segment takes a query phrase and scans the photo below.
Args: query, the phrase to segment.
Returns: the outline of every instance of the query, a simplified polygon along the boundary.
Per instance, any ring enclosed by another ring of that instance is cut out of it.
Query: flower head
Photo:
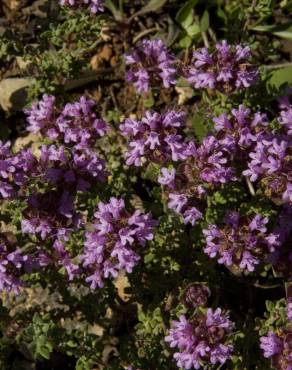
[[[59,0],[60,6],[76,7],[74,8],[88,6],[89,4],[90,11],[94,14],[95,14],[99,12],[103,12],[104,10],[104,0]]]
[[[27,203],[27,207],[24,213],[24,217],[21,223],[23,233],[25,233],[37,236],[41,240],[68,240],[68,237],[73,230],[77,229],[80,225],[80,216],[74,211],[73,198],[68,192],[54,191],[53,191],[42,194],[36,194],[29,197]]]
[[[199,313],[194,314],[191,319],[187,319],[183,314],[178,321],[173,321],[168,335],[165,339],[169,344],[171,348],[177,348],[177,352],[173,354],[179,368],[188,369],[199,369],[205,365],[224,364],[231,356],[233,349],[233,345],[228,343],[228,336],[233,331],[234,325],[229,319],[229,316],[219,308],[215,310],[209,308],[205,314]]]
[[[39,171],[44,180],[59,187],[62,187],[73,194],[77,191],[87,191],[94,184],[98,182],[105,182],[107,175],[105,167],[105,161],[99,158],[94,152],[89,149],[85,150],[80,150],[75,148],[70,151],[63,146],[56,147],[54,144],[50,146],[43,146],[41,149],[41,155],[39,163]]]
[[[132,119],[126,119],[123,124],[120,125],[121,132],[126,138],[130,139],[126,155],[127,161],[125,162],[129,165],[141,166],[145,160],[152,161],[158,163],[163,163],[170,160],[177,161],[186,159],[188,146],[184,140],[182,134],[182,129],[185,124],[186,117],[183,112],[169,111],[164,114],[156,112],[147,111],[141,121],[139,121]]]
[[[166,88],[168,88],[176,83],[176,69],[174,65],[174,57],[168,52],[167,48],[162,41],[158,39],[159,40],[144,40],[138,45],[134,51],[125,55],[125,63],[131,67],[127,73],[126,78],[129,82],[132,82],[139,93],[145,92],[149,91],[150,87],[162,84]]]
[[[273,368],[279,370],[292,370],[292,335],[291,330],[281,329],[277,332],[277,334],[271,331],[265,336],[260,337],[260,346],[264,353],[264,357],[271,359],[271,363]]]
[[[191,308],[195,308],[199,306],[205,306],[210,295],[210,291],[208,287],[206,285],[200,284],[191,284],[191,285],[187,287],[184,293],[183,300],[183,301],[186,306]]]
[[[119,271],[124,270],[130,274],[134,267],[138,262],[140,258],[138,251],[140,246],[144,246],[146,242],[153,239],[153,229],[156,224],[149,214],[144,214],[137,210],[131,215],[126,209],[123,199],[111,198],[109,203],[99,202],[97,210],[94,215],[93,226],[93,231],[86,232],[86,237],[83,254],[80,257],[84,267],[90,274],[86,279],[93,290],[97,287],[103,287],[105,279],[112,277],[113,278],[117,277]]]
[[[95,114],[95,102],[82,96],[79,101],[72,103],[67,103],[62,110],[58,109],[55,105],[55,97],[44,95],[42,99],[36,103],[34,103],[30,109],[24,110],[27,115],[27,120],[29,124],[27,130],[36,133],[40,132],[43,136],[55,141],[57,140],[68,146],[74,146],[78,149],[85,149],[92,148],[100,137],[104,136],[108,129],[106,122]]]
[[[225,40],[216,44],[215,50],[212,53],[206,48],[195,50],[193,54],[193,62],[187,74],[188,81],[197,89],[204,88],[215,89],[229,94],[239,89],[247,88],[256,82],[258,73],[256,68],[250,64],[251,52],[248,46],[237,45],[235,46],[229,45]]]
[[[70,143],[75,145],[77,149],[83,148],[87,148],[94,145],[97,139],[105,135],[108,128],[104,120],[98,118],[94,111],[95,103],[93,100],[89,100],[82,96],[79,101],[72,103],[67,103],[56,121],[56,125],[63,138],[64,143],[68,144]]]
[[[243,172],[244,176],[249,176],[252,182],[259,181],[265,192],[268,197],[284,203],[292,203],[292,141],[287,137],[281,137],[275,136],[270,138],[263,138],[257,142],[257,144],[255,148],[249,155],[248,169]]]
[[[268,218],[260,215],[256,215],[251,219],[241,217],[235,212],[230,212],[225,219],[225,225],[220,228],[216,225],[209,225],[208,229],[203,230],[206,240],[206,246],[204,250],[209,257],[218,259],[218,263],[223,264],[228,267],[235,266],[241,270],[251,272],[255,270],[256,266],[277,248],[279,244],[279,239],[278,235],[272,233],[268,233],[266,226],[268,222]]]

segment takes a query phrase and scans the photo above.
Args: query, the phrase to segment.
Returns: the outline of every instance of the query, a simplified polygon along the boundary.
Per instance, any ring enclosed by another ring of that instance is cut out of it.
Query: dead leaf
[[[182,105],[190,99],[192,98],[194,93],[192,88],[188,87],[175,87],[176,92],[179,94],[178,99],[178,105]]]
[[[118,291],[118,296],[125,302],[129,301],[129,300],[131,297],[131,295],[127,293],[126,294],[126,289],[130,287],[130,284],[128,278],[124,272],[121,272],[115,280],[114,283],[114,285]]]
[[[104,62],[109,62],[111,59],[113,53],[112,52],[112,48],[107,44],[103,46],[103,47],[97,54],[93,56],[90,62],[91,68],[94,70],[98,70],[99,68],[103,63]]]
[[[11,11],[17,9],[21,3],[21,0],[2,0],[5,6]]]

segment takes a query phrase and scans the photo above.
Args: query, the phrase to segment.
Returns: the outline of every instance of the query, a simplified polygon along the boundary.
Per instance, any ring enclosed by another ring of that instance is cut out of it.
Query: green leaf
[[[144,103],[144,107],[150,109],[148,108],[152,108],[154,106],[155,102],[154,98],[152,93],[149,93],[149,94],[146,99],[145,99],[143,103]]]
[[[78,359],[76,366],[76,370],[90,370],[91,368],[91,364],[90,360],[86,359],[85,356],[82,356],[82,357]]]
[[[181,26],[186,30],[193,22],[193,15],[191,11],[186,18],[181,22]]]
[[[267,87],[268,91],[275,89],[277,90],[284,86],[285,84],[290,85],[292,84],[292,66],[288,66],[288,67],[276,70],[272,72],[271,71],[270,77],[267,82]]]
[[[285,39],[292,40],[292,23],[290,22],[282,25],[260,25],[253,27],[249,28],[252,30],[258,32],[269,32],[278,37],[284,38]]]
[[[192,125],[196,135],[199,141],[202,141],[205,136],[206,136],[208,132],[208,128],[206,124],[205,123],[205,118],[203,114],[201,113],[197,113],[195,117],[192,120]]]
[[[50,354],[53,350],[53,346],[52,345],[44,335],[42,335],[37,338],[36,347],[36,352],[42,357],[46,359],[48,359],[50,358]]]
[[[195,23],[194,22],[191,26],[186,29],[187,34],[192,38],[199,34],[200,34],[201,30],[199,25]]]
[[[208,29],[210,25],[210,19],[209,12],[206,10],[203,14],[202,19],[201,17],[200,24],[201,32],[206,32]]]
[[[292,40],[292,26],[290,26],[290,27],[283,31],[276,31],[272,32],[274,35],[279,37],[282,38],[290,40]]]
[[[191,13],[191,17],[192,15],[192,10],[198,2],[198,0],[188,0],[184,5],[178,12],[175,19],[176,19],[177,22],[181,24],[188,18]]]
[[[180,47],[185,48],[189,48],[191,46],[192,42],[192,38],[190,36],[186,36],[182,38],[179,43],[180,45]]]
[[[153,12],[158,10],[163,7],[167,0],[150,0],[148,4],[142,8],[139,12],[139,14],[144,14],[149,12]]]
[[[153,253],[150,253],[144,256],[144,262],[145,264],[149,264],[150,263],[154,260],[155,256]]]
[[[217,12],[217,16],[223,20],[225,24],[227,23],[228,19],[227,15],[226,14],[222,9],[223,8],[218,7]]]
[[[115,19],[119,21],[123,18],[121,13],[119,9],[117,8],[112,0],[106,0],[105,3],[105,5],[110,11],[113,15]]]

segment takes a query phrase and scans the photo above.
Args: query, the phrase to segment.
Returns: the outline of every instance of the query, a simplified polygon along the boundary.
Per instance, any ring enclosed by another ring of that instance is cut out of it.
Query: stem
[[[253,286],[257,288],[266,289],[274,289],[280,287],[282,287],[282,284],[276,284],[268,286],[263,285],[258,283],[254,283]]]
[[[217,38],[215,33],[211,27],[208,28],[208,33],[210,36],[212,40],[212,41],[216,43],[217,42]]]
[[[248,27],[250,23],[251,17],[250,12],[248,18],[246,21],[243,27],[243,29],[245,32]],[[256,6],[257,2],[257,0],[253,0],[251,6],[251,12],[253,12]]]
[[[255,190],[252,183],[251,182],[249,178],[250,177],[245,177],[246,182],[251,195],[254,196],[255,196]]]
[[[202,37],[204,44],[205,47],[208,48],[209,48],[210,45],[209,44],[208,37],[206,32],[201,32]],[[197,24],[200,24],[199,19],[198,15],[197,17],[196,15],[194,18]]]
[[[122,16],[123,19],[124,11],[123,4],[123,0],[119,0],[119,10]]]
[[[263,67],[267,70],[271,70],[281,68],[292,66],[292,62],[285,62],[287,63],[282,63],[270,65],[264,65]]]
[[[209,44],[208,38],[206,32],[202,32],[202,34],[201,32],[202,36],[205,47],[209,48],[210,45]]]
[[[159,31],[159,29],[157,26],[149,29],[146,29],[138,34],[134,39],[133,37],[133,42],[134,44],[139,40],[145,36],[156,31]]]

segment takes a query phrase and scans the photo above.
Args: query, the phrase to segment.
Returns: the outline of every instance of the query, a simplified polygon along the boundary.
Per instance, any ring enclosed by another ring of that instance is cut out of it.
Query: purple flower
[[[199,174],[202,180],[207,183],[215,184],[222,184],[236,180],[235,171],[230,164],[231,155],[227,147],[223,144],[214,136],[207,136],[203,141],[200,147],[197,149],[195,154],[193,154],[195,165],[197,166]]]
[[[212,118],[215,124],[216,136],[220,141],[221,144],[230,151],[230,153],[239,163],[247,160],[247,149],[252,149],[260,138],[265,134],[268,123],[266,115],[259,112],[252,114],[250,110],[243,105],[240,105],[238,109],[232,109],[230,117],[223,113],[218,117]]]
[[[126,119],[123,124],[120,125],[120,129],[123,135],[130,140],[127,153],[126,151],[127,165],[141,166],[146,160],[158,163],[163,163],[170,160],[177,161],[186,159],[188,155],[187,151],[188,147],[181,134],[184,126],[186,117],[183,112],[169,111],[164,114],[160,114],[156,112],[147,111],[141,121],[139,121],[132,119]]]
[[[244,176],[249,176],[252,182],[259,181],[264,190],[266,195],[274,200],[283,202],[284,203],[291,203],[292,199],[291,188],[292,180],[292,163],[291,159],[292,149],[292,142],[288,138],[275,136],[271,138],[263,138],[257,142],[255,149],[249,155],[250,159],[248,163],[248,169],[242,172]]]
[[[231,356],[233,349],[233,345],[228,343],[228,336],[233,332],[234,324],[229,320],[229,316],[218,307],[215,311],[208,307],[206,314],[200,313],[195,313],[191,319],[187,319],[184,315],[180,316],[179,321],[173,321],[168,336],[166,336],[165,341],[168,342],[171,348],[178,348],[173,357],[176,361],[179,368],[188,369],[198,369],[205,365],[224,364]]]
[[[36,194],[29,197],[27,203],[27,207],[24,212],[24,216],[21,224],[23,233],[25,233],[37,236],[41,240],[68,240],[70,233],[80,227],[80,217],[74,210],[73,203],[74,199],[68,192],[54,191],[42,194]]]
[[[216,89],[228,94],[240,89],[247,88],[254,84],[257,80],[258,72],[256,68],[249,63],[251,56],[250,50],[248,46],[244,47],[240,45],[234,46],[229,45],[225,40],[216,44],[214,52],[210,53],[206,47],[193,52],[193,63],[189,68],[187,75],[187,79],[194,88],[198,89],[203,88]]]
[[[280,115],[278,118],[279,123],[282,125],[288,135],[291,136],[292,134],[292,95],[286,95],[288,96],[281,97],[279,100]],[[292,91],[290,88],[289,92],[291,93]]]
[[[239,214],[234,212],[228,214],[224,221],[225,225],[220,228],[215,225],[209,225],[208,229],[203,230],[206,240],[206,246],[204,251],[211,258],[217,258],[219,263],[228,267],[235,266],[241,270],[251,272],[255,270],[255,267],[269,255],[274,252],[279,245],[279,236],[275,234],[267,232],[266,224],[268,223],[268,218],[260,215],[256,215],[250,220],[244,217],[239,217]]]
[[[52,260],[55,260],[58,265],[62,266],[65,270],[67,274],[70,281],[74,279],[75,277],[79,276],[81,271],[79,267],[74,263],[73,263],[72,259],[66,249],[64,243],[59,240],[56,240],[53,245],[54,250]]]
[[[58,137],[58,133],[55,127],[56,113],[55,98],[56,97],[44,94],[42,99],[37,102],[33,104],[31,108],[24,111],[27,115],[27,120],[28,124],[27,130],[33,133],[38,133],[39,131],[42,135],[47,136],[51,139],[55,139]]]
[[[191,207],[185,211],[183,215],[184,223],[186,224],[190,223],[193,227],[195,225],[197,221],[203,218],[203,214],[195,207]]]
[[[24,191],[25,186],[31,177],[36,176],[37,172],[37,161],[30,151],[25,149],[14,155],[10,152],[10,143],[3,144],[0,140],[0,193],[3,198],[12,198],[18,194],[18,192]]]
[[[288,297],[287,302],[287,316],[289,321],[292,322],[292,297]]]
[[[125,55],[125,61],[127,65],[130,65],[130,68],[126,75],[126,79],[133,84],[139,93],[148,92],[150,87],[160,85],[162,83],[165,88],[168,88],[176,83],[176,71],[174,57],[168,52],[167,48],[162,41],[158,39],[159,40],[143,40],[132,52]]]
[[[5,245],[1,239],[0,246],[0,292],[13,292],[17,294],[24,283],[20,279],[21,274],[25,273],[27,262],[28,264],[29,256],[23,255],[19,249],[15,249],[11,250],[12,246]]]
[[[199,306],[205,306],[209,297],[211,293],[208,287],[202,284],[191,284],[191,285],[187,287],[184,293],[183,297],[183,301],[186,306],[190,308],[195,308]]]
[[[291,330],[282,328],[276,332],[277,334],[271,331],[267,335],[260,338],[260,346],[264,353],[264,357],[271,359],[271,363],[272,367],[278,370],[292,370],[292,356],[291,339],[292,335]]]
[[[104,10],[104,0],[59,0],[60,5],[62,6],[75,7],[75,8],[84,6],[89,5],[90,11],[94,14],[98,13],[99,12],[103,12]]]
[[[63,144],[72,146],[73,145],[78,149],[87,149],[94,146],[96,142],[96,140],[105,135],[108,129],[106,122],[98,117],[94,111],[96,105],[94,101],[86,99],[86,97],[82,96],[79,101],[66,104],[62,110],[57,109],[55,105],[55,97],[46,95],[44,95],[42,99],[38,103],[33,104],[31,108],[25,111],[29,125],[27,129],[34,133],[40,132],[44,136],[52,140],[59,140]]]
[[[94,145],[97,139],[105,135],[108,129],[106,122],[98,117],[93,110],[96,104],[93,100],[89,100],[82,96],[78,102],[72,103],[67,103],[56,121],[56,125],[59,131],[63,136],[64,143],[68,144],[73,142],[77,149],[83,148],[87,148]]]
[[[182,164],[176,169],[169,169],[162,167],[161,173],[158,177],[158,182],[162,185],[168,200],[168,208],[172,209],[177,214],[181,215],[185,224],[190,223],[193,227],[198,221],[204,217],[200,209],[202,208],[202,201],[206,194],[205,189],[200,185],[196,183],[197,179],[192,177],[192,171],[194,168],[190,165],[186,164]]]
[[[261,341],[260,347],[264,352],[264,357],[269,358],[280,353],[282,350],[282,342],[280,338],[274,333],[270,331],[267,335],[260,338],[260,343]]]
[[[45,180],[52,184],[62,187],[73,193],[77,191],[87,191],[94,184],[105,182],[107,178],[108,174],[105,167],[105,161],[99,158],[94,152],[89,149],[85,150],[79,150],[75,148],[69,151],[64,146],[57,147],[54,145],[49,146],[43,146],[41,149],[41,155],[39,163],[39,168],[40,175]]]
[[[93,290],[99,287],[103,287],[105,278],[115,278],[122,269],[131,274],[133,269],[140,259],[138,252],[139,246],[144,246],[146,242],[153,239],[153,228],[157,223],[151,218],[150,214],[143,214],[137,210],[131,215],[125,208],[125,202],[121,199],[111,198],[109,203],[98,203],[98,210],[94,213],[93,228],[95,230],[86,232],[86,237],[83,254],[80,256],[84,269],[90,274],[86,279]]]
[[[187,204],[188,200],[187,196],[186,196],[183,194],[176,194],[170,193],[169,195],[169,199],[168,206],[169,208],[174,210],[177,213],[181,213],[183,208]]]
[[[291,204],[285,204],[278,218],[278,223],[274,230],[274,234],[278,234],[279,236],[280,247],[275,250],[269,258],[270,262],[272,263],[273,267],[276,272],[278,276],[285,276],[290,281],[292,270],[292,255],[291,251],[292,231],[292,208]]]
[[[161,169],[161,173],[158,177],[158,182],[162,185],[167,186],[170,188],[174,188],[175,186],[174,182],[175,178],[176,170],[174,169],[168,169],[164,167],[162,168]]]

